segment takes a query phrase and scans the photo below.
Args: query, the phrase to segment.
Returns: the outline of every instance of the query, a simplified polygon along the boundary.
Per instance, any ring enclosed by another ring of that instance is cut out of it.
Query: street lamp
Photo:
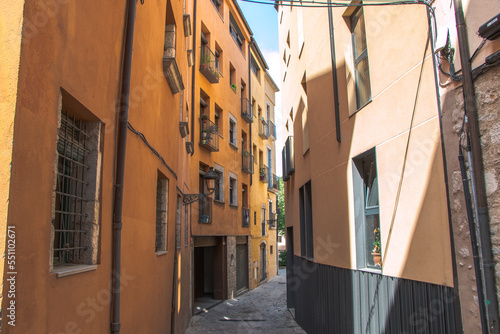
[[[206,187],[208,191],[208,195],[203,192],[198,194],[184,194],[183,199],[184,204],[186,205],[191,204],[197,201],[201,198],[210,196],[215,190],[215,182],[218,178],[218,176],[213,167],[210,167],[209,170],[203,177],[205,181]]]

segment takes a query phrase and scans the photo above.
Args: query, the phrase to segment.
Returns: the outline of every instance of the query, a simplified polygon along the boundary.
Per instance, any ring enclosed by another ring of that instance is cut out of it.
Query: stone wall
[[[464,113],[463,90],[460,86],[454,89],[449,89],[447,93],[442,95],[442,116],[446,156],[449,193],[456,255],[462,318],[465,333],[476,333],[480,325],[476,281],[468,223],[461,174],[458,159],[458,151]],[[500,67],[496,67],[482,75],[475,80],[475,85],[480,125],[481,137],[490,220],[492,244],[496,266],[497,294],[500,289],[500,232],[500,190],[498,185],[500,181],[500,114]],[[465,160],[468,168],[467,153],[464,148]],[[465,146],[465,139],[461,143]]]

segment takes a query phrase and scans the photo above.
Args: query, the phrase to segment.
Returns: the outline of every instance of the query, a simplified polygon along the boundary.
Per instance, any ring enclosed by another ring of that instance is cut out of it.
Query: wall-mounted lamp
[[[208,194],[203,193],[197,194],[184,194],[183,200],[185,205],[191,204],[197,201],[201,198],[210,196],[215,190],[215,182],[218,178],[218,176],[213,167],[210,167],[208,172],[204,175],[204,178],[207,190],[208,190]]]

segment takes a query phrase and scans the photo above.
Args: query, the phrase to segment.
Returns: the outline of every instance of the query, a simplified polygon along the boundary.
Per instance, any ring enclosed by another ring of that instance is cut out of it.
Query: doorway
[[[260,282],[264,281],[267,277],[267,268],[266,261],[267,263],[266,251],[266,247],[265,243],[262,243],[260,246]]]

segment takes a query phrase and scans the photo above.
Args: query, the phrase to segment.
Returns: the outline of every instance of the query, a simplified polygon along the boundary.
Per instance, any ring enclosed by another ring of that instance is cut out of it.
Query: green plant
[[[374,247],[372,252],[375,253],[380,253],[381,246],[380,237],[380,228],[376,227],[378,228],[375,228],[373,234],[374,234],[374,238],[373,245]]]
[[[202,64],[206,65],[210,63],[211,61],[211,57],[209,53],[205,53],[202,55],[201,62]]]
[[[236,84],[231,84],[231,88],[236,92],[237,88]]]
[[[281,252],[279,254],[279,266],[286,266],[286,250]]]

